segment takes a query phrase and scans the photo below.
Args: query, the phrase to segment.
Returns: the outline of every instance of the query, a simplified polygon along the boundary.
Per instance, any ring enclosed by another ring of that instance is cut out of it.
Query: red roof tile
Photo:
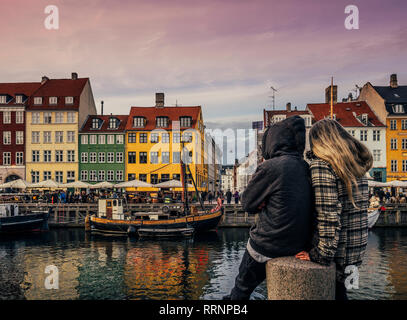
[[[169,119],[169,125],[166,129],[172,129],[172,121],[179,121],[179,118],[183,116],[188,116],[192,117],[192,127],[195,127],[198,118],[201,111],[201,106],[172,106],[170,107],[131,107],[130,114],[127,121],[126,130],[137,130],[144,131],[142,130],[150,131],[156,129],[156,117],[163,116],[167,116]],[[133,118],[137,116],[146,117],[146,126],[142,128],[137,128],[133,127]]]
[[[369,106],[365,101],[353,101],[351,102],[344,102],[338,103],[333,105],[333,112],[336,116],[336,120],[344,127],[364,127],[366,126],[355,117],[364,114],[368,114],[368,120],[373,126],[384,127],[385,125],[380,121],[372,110]],[[312,114],[315,120],[318,121],[327,117],[330,115],[330,104],[326,103],[319,104],[307,104],[307,108]]]
[[[124,132],[127,123],[128,115],[89,115],[82,128],[80,131],[82,133],[87,133],[91,132],[95,133],[102,132]],[[117,129],[109,129],[108,127],[109,123],[109,119],[113,117],[121,121]],[[103,121],[102,125],[100,129],[92,129],[92,120],[96,118],[100,119]]]
[[[15,96],[19,94],[22,94],[28,97],[32,95],[41,85],[41,83],[39,82],[23,82],[19,83],[0,83],[0,94],[5,94],[9,95],[13,97],[8,103],[9,104],[1,104],[0,107],[3,106],[15,104]]]

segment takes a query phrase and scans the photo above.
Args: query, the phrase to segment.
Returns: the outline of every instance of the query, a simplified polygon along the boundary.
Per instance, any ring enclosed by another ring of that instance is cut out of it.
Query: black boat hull
[[[44,231],[48,230],[48,222],[49,212],[43,212],[39,213],[35,213],[24,215],[20,215],[8,217],[0,217],[0,234],[7,234],[25,232],[33,232]]]

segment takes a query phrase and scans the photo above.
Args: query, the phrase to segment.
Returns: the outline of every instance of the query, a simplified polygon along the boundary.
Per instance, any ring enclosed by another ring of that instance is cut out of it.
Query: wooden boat
[[[195,229],[190,227],[187,227],[183,228],[140,228],[138,229],[138,233],[139,237],[158,237],[162,238],[173,237],[192,237],[194,233]]]
[[[0,204],[0,234],[8,234],[12,233],[25,232],[44,231],[48,230],[48,221],[49,215],[52,209],[48,211],[44,210],[34,211],[29,214],[20,214],[18,205],[14,204]]]

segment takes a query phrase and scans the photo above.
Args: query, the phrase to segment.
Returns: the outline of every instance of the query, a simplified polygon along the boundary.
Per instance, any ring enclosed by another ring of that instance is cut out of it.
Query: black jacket
[[[263,156],[265,160],[257,169],[242,196],[242,202],[244,210],[249,213],[259,213],[257,221],[250,231],[250,244],[254,250],[268,257],[274,257],[292,255],[309,248],[312,234],[312,190],[308,164],[304,161],[303,156],[305,145],[305,129],[304,120],[298,116],[293,116],[268,128],[264,134],[262,148]],[[263,204],[262,209],[258,208]]]

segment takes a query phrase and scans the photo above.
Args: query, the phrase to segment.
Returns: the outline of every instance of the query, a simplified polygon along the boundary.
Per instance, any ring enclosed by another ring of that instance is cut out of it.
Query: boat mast
[[[184,207],[184,215],[188,215],[189,214],[188,197],[188,192],[186,186],[186,170],[185,165],[182,159],[183,158],[182,156],[184,152],[184,143],[182,140],[181,143],[182,148],[180,160],[181,170],[181,181],[183,190],[182,195],[182,200]]]

